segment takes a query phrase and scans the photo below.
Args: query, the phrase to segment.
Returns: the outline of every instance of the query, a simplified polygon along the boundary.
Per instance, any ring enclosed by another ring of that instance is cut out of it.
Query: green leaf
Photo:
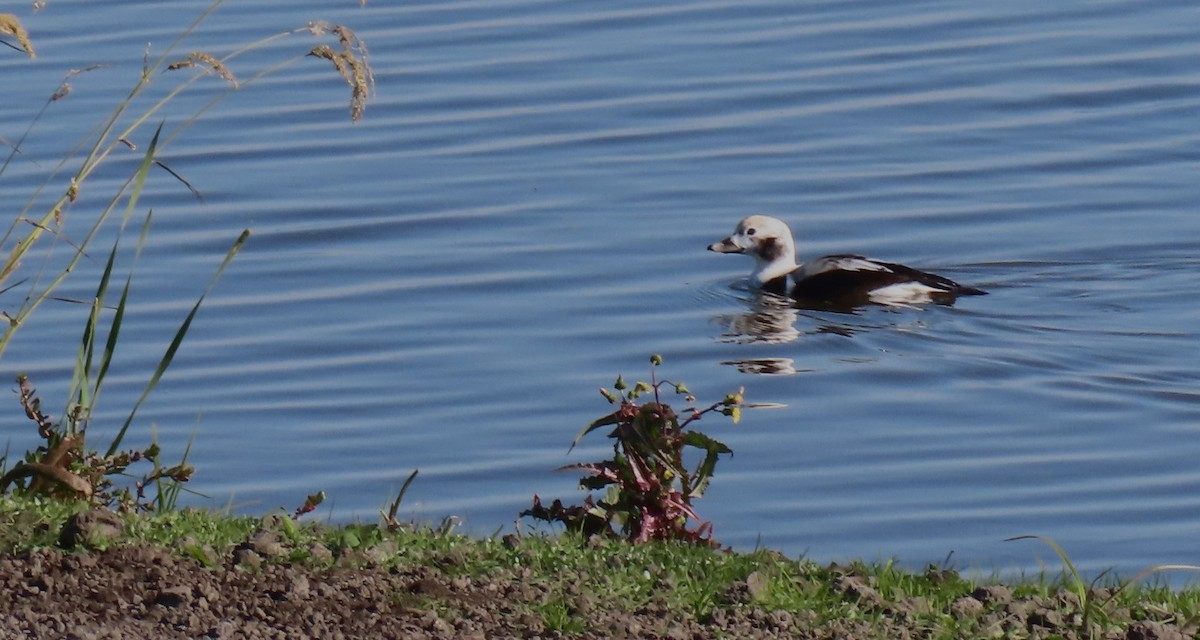
[[[683,441],[685,445],[699,448],[709,452],[715,452],[719,454],[732,453],[732,450],[725,444],[712,438],[706,434],[698,431],[688,431],[684,436]]]
[[[597,490],[614,483],[613,481],[607,478],[599,476],[585,476],[580,479],[578,483],[581,488],[589,490]]]
[[[573,449],[584,436],[598,428],[619,423],[619,417],[618,412],[613,412],[590,423],[581,430],[574,439],[568,451],[568,453]]]
[[[720,454],[728,453],[732,455],[732,450],[721,442],[715,440],[703,433],[692,431],[685,434],[684,441],[686,445],[702,449],[707,453],[692,476],[693,487],[685,487],[689,497],[701,497],[706,490],[712,479],[718,459]]]

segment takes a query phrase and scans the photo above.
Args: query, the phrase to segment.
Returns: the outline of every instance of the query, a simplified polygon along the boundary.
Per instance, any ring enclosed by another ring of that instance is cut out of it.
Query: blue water
[[[254,234],[202,308],[173,365],[131,426],[130,447],[157,437],[177,457],[192,437],[193,503],[254,514],[297,506],[318,488],[330,495],[318,518],[373,520],[413,468],[421,469],[401,512],[425,520],[455,514],[472,534],[507,529],[532,497],[580,499],[573,475],[552,469],[605,455],[600,436],[567,454],[577,429],[608,410],[595,387],[647,375],[647,355],[664,354],[663,376],[684,380],[703,402],[744,386],[748,400],[782,406],[747,411],[740,425],[706,417],[702,427],[734,448],[698,508],[724,543],[744,550],[760,544],[818,560],[894,558],[908,567],[944,560],[982,571],[1033,571],[1058,562],[1045,546],[1002,539],[1030,532],[1055,537],[1084,571],[1132,573],[1155,563],[1200,563],[1194,535],[1200,528],[1200,375],[1197,371],[1200,166],[1199,6],[1184,2],[715,2],[673,4],[514,2],[304,2],[233,3],[218,10],[180,50],[222,54],[317,19],[349,25],[366,41],[378,88],[362,122],[348,123],[348,89],[326,62],[302,55],[321,40],[304,33],[272,41],[229,61],[243,86],[169,141],[159,157],[203,195],[199,200],[166,172],[155,172],[139,209],[155,209],[149,244],[137,262],[125,334],[90,436],[105,445],[123,421],[173,334],[241,228]],[[0,178],[5,209],[40,216],[69,181],[75,159],[30,200],[60,159],[129,93],[148,47],[155,56],[208,5],[185,1],[126,10],[55,0],[38,14],[20,13],[39,55],[34,61],[0,48],[0,137],[15,142],[69,70],[107,64],[73,79],[73,94],[51,105]],[[781,310],[768,340],[744,330],[758,304],[743,285],[750,261],[704,251],[750,212],[776,215],[793,225],[802,257],[852,251],[925,268],[992,292],[951,307],[863,310],[856,315]],[[0,375],[28,372],[52,413],[61,414],[85,307],[48,301],[2,355]],[[132,135],[139,150],[116,152],[66,213],[65,232],[50,260],[27,259],[18,278],[61,260],[137,164],[158,122],[171,134],[228,85],[205,76]],[[112,240],[96,243],[58,295],[87,300]],[[37,445],[15,399],[0,424],[13,451]],[[122,121],[131,121],[193,72],[162,74]],[[0,296],[0,309],[15,310],[28,282]],[[259,70],[283,63],[275,74],[249,82]]]

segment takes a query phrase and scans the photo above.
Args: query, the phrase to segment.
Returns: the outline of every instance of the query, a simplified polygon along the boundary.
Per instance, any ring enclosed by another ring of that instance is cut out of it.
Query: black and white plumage
[[[932,302],[946,304],[952,303],[957,296],[986,294],[981,289],[962,285],[941,276],[917,270],[903,265],[881,261],[857,255],[830,255],[797,265],[793,236],[787,224],[777,218],[761,215],[752,215],[740,221],[733,235],[709,246],[709,250],[721,253],[743,253],[756,259],[750,282],[757,288],[778,295],[790,295],[801,307],[840,310],[848,310],[867,304],[903,306]],[[789,276],[793,283],[789,291]]]

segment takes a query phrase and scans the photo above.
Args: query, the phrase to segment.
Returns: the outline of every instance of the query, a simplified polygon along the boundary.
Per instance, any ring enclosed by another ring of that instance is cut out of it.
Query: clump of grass
[[[1005,539],[1011,541],[1035,539],[1049,546],[1063,563],[1063,583],[1073,596],[1078,630],[1091,639],[1115,630],[1124,620],[1115,625],[1111,613],[1112,606],[1121,595],[1150,576],[1169,571],[1200,571],[1200,566],[1177,564],[1165,564],[1148,567],[1129,579],[1119,583],[1114,587],[1098,586],[1106,574],[1102,573],[1090,582],[1084,580],[1068,554],[1054,539],[1044,535],[1030,534]],[[1197,619],[1179,620],[1184,627],[1194,626]]]
[[[195,471],[187,462],[186,450],[180,463],[168,466],[162,463],[159,445],[154,440],[142,450],[120,451],[121,444],[138,411],[171,363],[201,305],[223,272],[248,238],[249,232],[245,230],[227,254],[207,288],[187,315],[140,396],[104,453],[90,449],[87,444],[87,431],[119,341],[133,276],[133,267],[127,275],[105,335],[100,320],[101,311],[105,309],[121,239],[119,235],[110,252],[86,320],[73,374],[69,404],[62,423],[57,423],[41,409],[41,403],[27,377],[23,375],[18,379],[20,401],[27,417],[33,421],[44,444],[26,453],[25,457],[0,478],[0,493],[15,485],[18,490],[59,498],[82,498],[97,504],[125,509],[173,509],[183,485]],[[132,181],[123,228],[135,207],[158,148],[160,129],[155,134]],[[115,487],[111,478],[125,474],[129,465],[148,460],[153,468],[130,487]],[[147,213],[135,249],[134,264],[146,241],[152,215]],[[150,486],[156,490],[153,498],[147,498],[146,491]]]
[[[189,480],[195,469],[187,463],[187,452],[180,463],[169,466],[162,464],[160,447],[154,442],[141,449],[102,454],[86,448],[84,435],[79,430],[69,433],[40,410],[40,402],[27,377],[21,375],[18,380],[20,400],[28,416],[36,425],[44,444],[29,452],[0,478],[0,494],[14,485],[17,491],[63,500],[83,499],[90,503],[125,510],[173,510],[183,484]],[[129,466],[147,461],[152,468],[130,485],[118,487],[113,483],[113,477],[126,476]],[[156,490],[152,498],[145,492],[153,486]]]
[[[725,445],[690,426],[708,412],[716,412],[731,417],[735,423],[739,420],[743,398],[741,390],[703,409],[689,406],[679,415],[660,398],[664,384],[693,404],[695,399],[684,384],[657,379],[655,369],[663,362],[660,355],[651,356],[651,382],[638,381],[631,389],[619,375],[614,386],[616,394],[603,388],[599,391],[610,403],[619,405],[617,410],[592,422],[575,437],[572,448],[586,435],[601,427],[616,426],[608,436],[614,440],[612,459],[602,461],[569,465],[561,468],[582,470],[588,473],[579,483],[582,488],[590,490],[606,489],[605,496],[596,502],[589,495],[582,506],[565,506],[557,499],[547,508],[535,494],[531,508],[522,512],[520,516],[564,524],[568,529],[589,534],[621,535],[632,542],[667,540],[712,544],[711,523],[701,520],[691,503],[702,496],[711,481],[719,456],[732,451]],[[689,468],[684,458],[688,450],[703,454],[694,467]],[[639,398],[649,393],[654,401],[639,404]]]

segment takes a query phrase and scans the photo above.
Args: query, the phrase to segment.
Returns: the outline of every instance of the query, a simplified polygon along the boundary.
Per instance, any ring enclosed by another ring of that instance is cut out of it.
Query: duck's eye
[[[755,228],[751,228],[746,230],[746,235],[750,236],[754,236],[756,234],[756,230]]]

